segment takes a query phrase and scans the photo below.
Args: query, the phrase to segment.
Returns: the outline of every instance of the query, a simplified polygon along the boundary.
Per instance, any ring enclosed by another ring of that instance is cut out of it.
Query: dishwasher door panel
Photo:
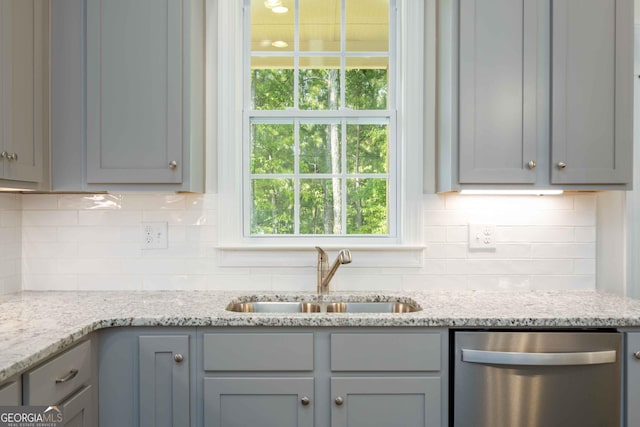
[[[454,376],[454,403],[453,426],[458,427],[589,427],[620,426],[621,405],[621,333],[581,332],[490,332],[470,331],[455,333]]]

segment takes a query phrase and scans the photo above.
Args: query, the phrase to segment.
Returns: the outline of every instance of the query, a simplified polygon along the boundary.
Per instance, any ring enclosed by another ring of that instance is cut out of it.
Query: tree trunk
[[[342,198],[341,191],[342,187],[340,178],[333,177],[332,180],[333,206],[333,234],[339,235],[342,234]],[[331,173],[336,174],[340,173],[340,161],[339,126],[335,124],[330,124],[330,135]],[[331,69],[328,73],[328,85],[329,91],[328,108],[332,110],[337,110],[338,106],[339,84],[339,69]]]

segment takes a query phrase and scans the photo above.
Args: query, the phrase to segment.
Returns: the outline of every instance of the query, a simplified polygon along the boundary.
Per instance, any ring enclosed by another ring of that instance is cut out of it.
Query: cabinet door
[[[459,59],[459,178],[460,184],[473,183],[534,183],[536,179],[535,167],[536,153],[537,27],[537,0],[462,0],[460,4]]]
[[[139,384],[140,427],[185,426],[190,426],[189,345],[189,336],[140,336],[139,341]]]
[[[633,0],[553,0],[552,13],[552,169],[551,178],[553,183],[582,184],[609,184],[630,182],[632,166],[633,56]]]
[[[2,104],[0,108],[0,147],[3,170],[2,177],[6,179],[33,182],[41,182],[43,177],[43,149],[48,140],[45,130],[47,125],[46,115],[48,100],[45,95],[46,89],[48,38],[48,0],[0,0],[0,54],[0,82],[2,86],[0,100]]]
[[[332,427],[385,427],[392,426],[415,427],[441,427],[441,400],[440,379],[423,377],[403,378],[359,378],[345,377],[331,379],[331,394],[332,404],[331,423]]]
[[[625,421],[624,426],[640,426],[640,407],[638,404],[638,396],[640,396],[640,359],[635,357],[635,353],[640,351],[640,332],[626,333],[626,350],[625,359],[626,381],[623,382],[626,384],[626,390],[624,394],[626,397],[625,407],[626,407]]]
[[[87,0],[87,172],[87,183],[182,183],[182,135],[183,41],[189,40],[183,33],[183,0]]]
[[[314,414],[314,378],[204,378],[204,427],[245,427],[249,426],[272,427],[312,427]]]
[[[92,399],[91,386],[86,386],[68,400],[61,404],[63,410],[64,424],[65,427],[89,427],[97,425],[96,414],[93,413],[93,403]]]
[[[22,390],[19,378],[18,380],[10,381],[4,384],[0,385],[0,406],[18,406],[22,404]]]

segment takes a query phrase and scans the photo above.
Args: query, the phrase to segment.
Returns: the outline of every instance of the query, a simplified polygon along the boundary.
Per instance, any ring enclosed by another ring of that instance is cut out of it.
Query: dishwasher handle
[[[616,350],[585,352],[543,353],[509,352],[462,349],[462,361],[472,363],[501,365],[542,366],[557,366],[586,365],[607,364],[616,362]]]

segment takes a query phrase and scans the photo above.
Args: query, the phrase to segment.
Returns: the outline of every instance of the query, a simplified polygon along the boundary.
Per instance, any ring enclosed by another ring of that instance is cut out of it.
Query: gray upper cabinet
[[[632,168],[633,97],[633,0],[553,0],[552,13],[552,86],[553,90],[552,121],[552,182],[560,184],[566,183],[591,184],[625,183],[631,182]]]
[[[630,189],[632,181],[633,79],[633,0],[442,0],[438,8],[438,151],[437,191],[448,191],[466,189],[559,189],[576,190]]]
[[[45,157],[48,151],[48,42],[49,4],[48,0],[0,0],[0,180],[3,187],[34,189],[43,189],[46,182]]]
[[[459,120],[459,183],[536,183],[535,166],[537,151],[536,118],[537,72],[537,0],[467,0],[460,3],[460,23],[459,42],[460,68],[459,83],[460,87]]]
[[[204,191],[204,54],[204,0],[66,0],[54,5],[52,24],[53,43],[56,50],[52,69],[54,113],[52,119],[52,161],[54,190],[153,190]]]
[[[92,183],[181,183],[183,167],[182,150],[182,78],[183,2],[173,0],[157,1],[103,0],[89,0],[87,4],[87,182]]]

